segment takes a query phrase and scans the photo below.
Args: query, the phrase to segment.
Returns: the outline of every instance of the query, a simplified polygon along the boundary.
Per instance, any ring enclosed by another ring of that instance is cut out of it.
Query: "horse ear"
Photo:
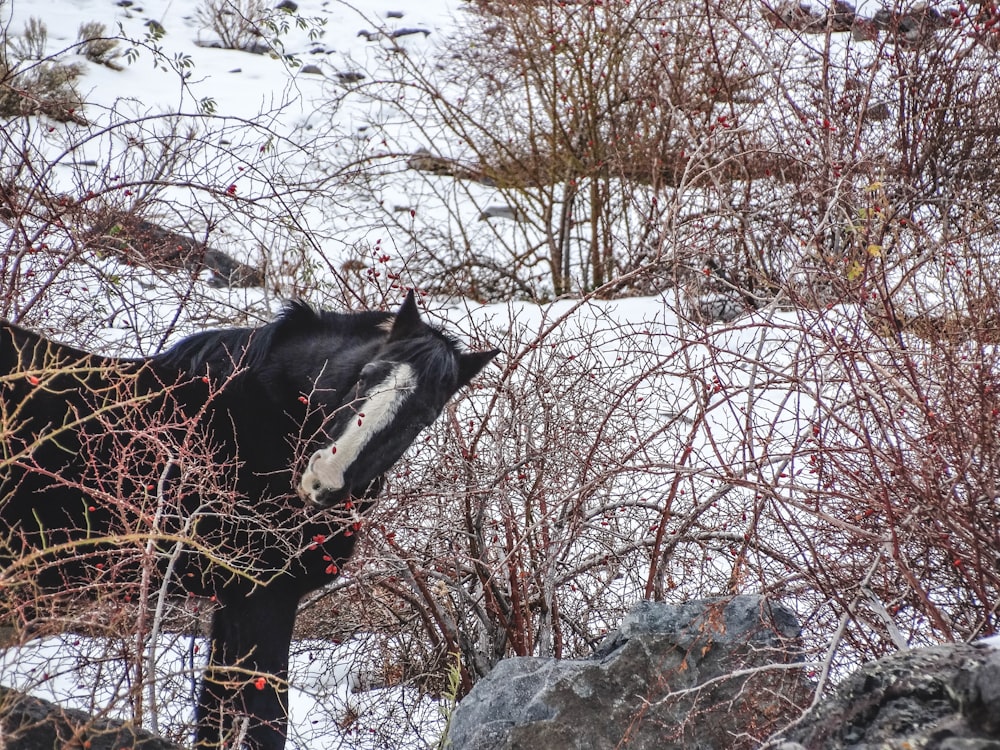
[[[400,340],[416,335],[421,328],[422,324],[416,303],[414,291],[410,289],[403,303],[397,312],[389,336],[389,341]]]
[[[459,388],[464,387],[491,361],[501,352],[497,349],[493,349],[488,351],[480,352],[464,353],[459,356]]]

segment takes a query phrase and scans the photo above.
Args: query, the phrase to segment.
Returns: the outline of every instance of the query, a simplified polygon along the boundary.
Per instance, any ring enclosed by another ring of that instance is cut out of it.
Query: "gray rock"
[[[54,748],[87,748],[91,750],[183,750],[181,746],[126,723],[91,716],[85,712],[62,708],[52,703],[0,686],[0,747],[4,750],[50,750]]]
[[[357,71],[340,71],[335,74],[339,82],[347,84],[358,82],[366,78],[365,74]]]
[[[492,205],[485,208],[481,213],[479,217],[480,222],[494,218],[517,220],[519,217],[517,210],[509,205]]]
[[[401,28],[392,31],[389,35],[391,39],[395,39],[418,34],[423,34],[425,38],[431,34],[430,29],[420,28]]]
[[[901,750],[907,748],[930,750],[1000,750],[1000,650],[984,645],[947,644],[898,653],[867,664],[842,683],[831,697],[816,707],[784,738],[810,748],[865,750]]]
[[[792,611],[755,595],[693,601],[679,606],[642,602],[632,609],[616,632],[609,636],[592,658],[569,660],[524,657],[503,660],[457,705],[448,734],[453,750],[575,749],[588,750],[626,746],[631,750],[683,748],[687,750],[756,747],[768,733],[796,715],[795,698],[805,699],[807,691],[798,663],[798,623]]]

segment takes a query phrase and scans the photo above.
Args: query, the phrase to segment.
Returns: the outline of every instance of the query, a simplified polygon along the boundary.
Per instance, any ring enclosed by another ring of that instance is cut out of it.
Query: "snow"
[[[1000,649],[1000,635],[994,635],[988,637],[977,640],[975,643],[987,646],[996,649]]]
[[[66,707],[89,711],[99,706],[108,717],[132,721],[136,716],[135,704],[143,704],[142,725],[171,735],[184,744],[183,727],[190,726],[193,706],[208,645],[202,638],[165,633],[143,648],[142,668],[152,653],[154,679],[147,676],[137,683],[134,671],[135,645],[131,640],[93,639],[71,633],[31,641],[23,646],[0,653],[0,672],[3,684]],[[443,717],[435,701],[417,696],[411,688],[364,689],[358,666],[366,661],[361,642],[338,644],[320,640],[306,640],[293,643],[290,664],[290,724],[288,748],[338,747],[338,742],[349,748],[386,747],[383,724],[404,708],[418,735],[432,740],[443,732]]]
[[[282,57],[213,48],[213,37],[198,20],[199,0],[126,6],[107,0],[13,0],[0,6],[1,22],[16,34],[34,14],[47,23],[49,53],[73,47],[81,21],[99,21],[130,40],[139,57],[116,71],[69,52],[66,59],[82,64],[90,130],[32,119],[29,142],[55,164],[44,177],[57,189],[125,197],[165,156],[135,149],[136,141],[155,151],[156,135],[195,125],[188,147],[191,162],[156,199],[172,217],[190,221],[195,234],[218,225],[227,252],[250,264],[273,263],[275,285],[265,289],[213,289],[202,283],[177,286],[170,273],[128,266],[116,258],[92,257],[70,271],[41,257],[24,260],[36,278],[55,280],[41,305],[28,285],[15,310],[33,325],[81,346],[123,354],[150,353],[201,327],[266,320],[290,297],[301,296],[332,306],[395,305],[402,295],[387,280],[388,273],[404,274],[408,238],[398,227],[419,228],[429,243],[458,236],[502,266],[541,241],[537,232],[500,216],[517,209],[489,185],[443,178],[410,179],[404,157],[423,148],[461,159],[462,147],[443,138],[433,118],[416,131],[404,93],[388,85],[394,49],[406,50],[407,64],[432,70],[442,51],[436,46],[468,12],[459,0],[411,2],[300,0],[298,15],[307,22],[280,35]],[[644,453],[577,525],[552,530],[553,559],[568,567],[649,542],[664,514],[655,504],[617,508],[615,497],[657,492],[679,467],[690,473],[683,491],[709,504],[705,518],[733,519],[754,506],[754,481],[791,500],[812,481],[808,468],[790,458],[840,396],[823,382],[806,382],[795,370],[835,337],[856,335],[857,309],[841,308],[811,314],[772,306],[724,326],[694,325],[679,312],[684,306],[673,292],[615,301],[560,299],[546,305],[518,301],[485,305],[453,298],[427,299],[428,314],[474,346],[497,346],[527,362],[507,384],[529,390],[533,377],[590,375],[604,390],[596,407],[629,396],[605,427],[624,436],[614,455],[596,457],[611,464],[640,444]],[[206,644],[196,637],[162,634],[147,643],[66,634],[34,641],[0,655],[0,682],[73,707],[109,706],[111,714],[130,718],[141,694],[146,726],[183,733],[188,723]],[[372,650],[361,637],[339,644],[311,640],[292,645],[290,747],[386,747],[382,724],[408,722],[412,747],[433,746],[445,725],[439,702],[400,685],[371,688],[363,667]],[[721,587],[733,571],[721,554],[707,563],[685,566],[682,551],[676,553],[684,591]],[[632,597],[643,585],[642,570],[604,571],[594,587]],[[378,285],[355,289],[342,281],[344,264],[357,259],[384,273]],[[483,442],[498,483],[522,459],[512,446]],[[583,494],[588,477],[570,466],[552,481],[554,494]],[[364,184],[364,171],[337,183],[338,172],[368,159],[390,176],[375,187]],[[476,391],[457,408],[458,421],[481,414],[489,394]],[[433,436],[410,452],[413,466],[438,463]],[[695,193],[683,209],[695,214],[715,198]],[[121,658],[139,654],[145,672],[136,676]],[[718,527],[737,540],[749,526],[744,523]],[[861,47],[852,62],[867,65],[875,47]],[[434,527],[435,517],[418,514],[412,528]],[[539,393],[537,407],[560,406],[551,394]],[[167,31],[161,38],[148,37],[151,18]],[[797,512],[791,503],[774,522],[783,524]],[[581,630],[616,627],[609,623],[580,623]],[[846,57],[847,37],[829,42]],[[353,83],[341,80],[354,72],[366,77]],[[392,36],[404,28],[431,32]],[[323,166],[314,162],[317,151],[330,158]],[[97,298],[93,289],[111,290],[111,297]],[[696,413],[703,419],[696,432],[690,425]],[[78,325],[88,315],[97,325]]]

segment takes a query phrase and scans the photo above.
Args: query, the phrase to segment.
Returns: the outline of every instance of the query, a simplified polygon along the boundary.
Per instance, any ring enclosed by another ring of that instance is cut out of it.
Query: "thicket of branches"
[[[441,697],[457,662],[461,694],[505,655],[587,655],[639,597],[675,602],[697,596],[763,591],[793,605],[802,619],[818,696],[846,669],[901,647],[996,633],[1000,597],[998,451],[1000,303],[997,152],[1000,135],[997,11],[991,3],[890,6],[871,16],[764,3],[643,0],[570,3],[480,1],[463,15],[461,31],[428,62],[385,28],[381,69],[331,92],[332,106],[375,101],[406,123],[368,122],[363,144],[338,132],[290,140],[256,122],[101,113],[101,124],[53,130],[42,109],[6,119],[0,157],[3,315],[42,324],[58,299],[88,300],[86,314],[71,318],[77,343],[93,344],[124,320],[135,348],[156,348],[166,328],[135,317],[144,284],[172,300],[178,320],[243,321],[282,297],[316,296],[328,307],[393,304],[401,286],[418,286],[434,299],[464,297],[498,304],[464,318],[469,346],[501,346],[505,357],[396,466],[354,561],[341,581],[305,606],[303,633],[368,644],[367,686],[416,686],[403,711],[419,705],[418,691]],[[240,259],[262,272],[262,292],[241,299],[208,290],[197,277],[108,243],[128,227],[121,216],[160,220],[210,245],[229,232],[242,243]],[[53,178],[75,149],[102,144],[70,193]],[[346,743],[365,735],[365,710],[343,706]],[[377,225],[378,239],[345,242],[332,226]],[[316,179],[293,167],[289,152],[321,165]],[[348,160],[327,162],[329,136]],[[63,138],[62,157],[36,144]],[[634,307],[626,298],[641,293],[659,300]],[[4,73],[2,91],[16,90],[14,73]]]
[[[392,103],[412,116],[412,127],[370,182],[400,166],[424,173],[423,191],[410,190],[408,210],[386,213],[422,287],[495,299],[585,295],[592,300],[653,291],[662,294],[665,320],[607,333],[607,309],[596,307],[518,329],[523,309],[514,305],[487,329],[508,335],[508,359],[490,394],[460,407],[413,489],[413,462],[382,508],[390,540],[372,534],[373,554],[392,568],[381,604],[401,620],[408,611],[428,634],[426,664],[460,650],[468,686],[504,654],[584,655],[638,595],[674,600],[696,595],[763,590],[796,602],[807,626],[820,684],[853,664],[908,644],[971,639],[995,632],[998,600],[996,471],[997,182],[990,168],[1000,132],[995,9],[991,5],[888,7],[871,16],[745,3],[661,3],[477,3],[447,62],[430,71],[405,52],[391,57],[398,74],[359,85],[352,94]],[[404,528],[419,543],[398,549]]]

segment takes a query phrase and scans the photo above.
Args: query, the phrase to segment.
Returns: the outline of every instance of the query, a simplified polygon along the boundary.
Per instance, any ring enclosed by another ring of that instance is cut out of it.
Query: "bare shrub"
[[[119,42],[116,38],[108,37],[105,25],[97,22],[86,22],[80,25],[78,32],[79,52],[92,62],[106,66],[114,70],[122,70],[121,66],[115,61],[116,53]]]
[[[72,64],[43,62],[29,67],[7,72],[0,81],[0,116],[9,117],[44,115],[58,122],[83,122],[83,102],[74,84],[82,72],[79,66]]]
[[[952,25],[928,22],[910,41],[902,7],[887,10],[897,21],[850,35],[866,19],[819,13],[817,24],[775,28],[750,4],[708,6],[637,3],[478,3],[469,36],[450,41],[451,55],[431,73],[383,28],[389,73],[349,87],[344,96],[367,96],[413,118],[413,131],[374,148],[364,138],[359,180],[397,239],[390,261],[368,246],[356,271],[370,291],[394,272],[440,294],[489,300],[546,299],[567,291],[591,291],[575,313],[567,300],[539,313],[515,305],[490,307],[474,328],[506,337],[508,359],[487,392],[462,403],[394,480],[359,562],[355,609],[370,628],[415,634],[398,659],[421,685],[457,651],[465,690],[508,654],[586,655],[633,601],[763,591],[793,604],[803,620],[817,695],[856,664],[906,645],[970,639],[996,632],[996,528],[994,384],[997,368],[996,183],[988,168],[997,138],[997,81],[977,8],[959,12]],[[596,298],[653,290],[663,292],[661,319],[638,322],[603,309]],[[402,197],[391,188],[406,168],[425,178]]]
[[[60,62],[47,56],[48,35],[46,26],[41,20],[31,17],[20,36],[12,34],[5,27],[0,33],[2,44],[0,51],[0,117],[11,118],[43,115],[59,122],[83,122],[83,101],[74,84],[83,71],[78,64]]]
[[[499,324],[508,327],[505,370],[482,384],[480,394],[457,406],[445,427],[430,435],[391,482],[393,491],[376,512],[365,555],[365,613],[385,612],[384,629],[394,621],[424,630],[425,655],[404,662],[437,673],[450,652],[461,653],[465,690],[506,654],[577,656],[589,653],[635,600],[644,594],[681,598],[719,590],[727,581],[703,570],[707,550],[725,549],[743,540],[738,530],[725,531],[732,508],[725,498],[740,492],[692,458],[693,446],[706,418],[701,387],[692,392],[680,363],[687,354],[663,350],[677,330],[664,319],[626,327],[601,305],[570,306],[539,322],[526,307],[511,309]],[[754,548],[768,555],[763,539]]]
[[[48,30],[43,21],[36,17],[30,17],[21,35],[9,35],[6,40],[8,49],[5,54],[11,54],[15,59],[39,61],[47,57]]]
[[[277,307],[277,299],[313,294],[322,277],[307,273],[318,238],[304,233],[306,204],[298,196],[321,193],[326,177],[311,182],[293,174],[295,161],[306,152],[290,141],[276,138],[269,128],[204,116],[181,117],[135,113],[124,102],[121,109],[103,113],[107,120],[90,128],[53,131],[15,123],[0,136],[0,221],[6,227],[0,273],[0,311],[12,320],[62,320],[66,330],[80,331],[79,344],[114,346],[125,336],[135,351],[157,351],[172,331],[151,320],[173,306],[181,325],[192,316],[201,316],[203,325],[259,320]],[[79,156],[95,155],[93,163]]]
[[[690,324],[668,297],[659,316],[625,323],[620,312],[628,303],[563,303],[546,314],[521,305],[489,307],[470,324],[494,341],[505,331],[507,359],[472,398],[456,404],[449,420],[435,429],[390,481],[389,493],[376,510],[350,582],[336,596],[338,613],[350,612],[357,632],[381,632],[398,677],[437,694],[451,653],[460,653],[464,693],[501,658],[512,655],[584,656],[591,653],[634,601],[643,597],[678,602],[701,596],[764,592],[793,605],[805,626],[806,671],[817,680],[817,694],[862,661],[908,646],[951,640],[970,640],[996,631],[996,516],[1000,509],[991,481],[997,470],[995,323],[969,317],[948,326],[955,334],[924,339],[927,328],[880,332],[858,306],[774,310],[722,326]]]
[[[272,11],[264,0],[203,0],[196,10],[195,18],[202,27],[210,30],[218,37],[225,48],[250,51],[255,49],[264,37],[265,25]]]
[[[448,40],[447,63],[430,72],[406,55],[391,55],[383,63],[390,73],[352,87],[347,96],[369,96],[388,105],[403,102],[414,132],[388,148],[387,158],[399,158],[415,140],[422,145],[409,151],[405,166],[428,174],[420,192],[409,192],[409,205],[387,205],[386,220],[408,237],[412,252],[433,260],[435,275],[420,283],[434,289],[438,277],[455,278],[488,299],[510,295],[540,299],[601,288],[604,295],[641,292],[678,284],[677,273],[700,273],[709,259],[728,272],[740,310],[757,308],[773,297],[791,263],[788,245],[767,236],[780,221],[767,214],[774,197],[749,189],[755,180],[774,181],[773,191],[804,174],[799,162],[780,151],[759,119],[772,106],[775,62],[745,31],[762,23],[751,4],[729,4],[723,8],[649,0],[638,3],[477,3],[468,31]],[[450,212],[447,225],[422,221],[423,206],[442,205]],[[659,275],[632,272],[659,263]]]
[[[13,524],[7,527],[0,548],[5,563],[0,576],[0,622],[13,627],[13,642],[23,645],[31,640],[70,631],[77,634],[83,680],[90,671],[94,701],[107,713],[162,730],[178,741],[186,735],[187,717],[167,716],[157,697],[157,652],[170,628],[192,628],[193,619],[174,603],[167,583],[189,550],[197,550],[234,575],[247,575],[242,549],[224,536],[199,534],[199,518],[233,514],[238,495],[222,478],[226,468],[213,460],[212,436],[175,406],[170,385],[158,393],[145,393],[136,386],[139,377],[102,364],[96,358],[76,360],[49,354],[46,369],[26,372],[16,369],[0,377],[7,393],[37,381],[38,389],[61,388],[76,382],[75,404],[92,404],[93,412],[80,414],[75,425],[42,433],[33,440],[23,440],[27,417],[5,400],[2,412],[4,443],[2,504],[15,502],[14,476],[23,483],[35,481],[47,454],[71,446],[84,459],[79,472],[68,471],[53,478],[57,487],[72,488],[86,508],[87,528],[62,528],[43,507],[35,512],[38,531]],[[32,669],[24,662],[6,666],[5,674],[29,680],[31,687],[44,686],[50,677],[43,664]],[[191,513],[185,510],[182,499],[190,492],[206,492],[213,500]],[[137,465],[162,467],[159,474],[136,476]],[[39,550],[26,538],[39,532],[46,543]],[[103,671],[118,675],[117,682],[104,682],[96,676]],[[193,687],[199,670],[192,664],[185,677]],[[81,646],[80,634],[107,640]],[[85,579],[71,577],[74,571],[87,571]],[[67,652],[75,651],[70,637]]]
[[[836,275],[879,238],[863,237],[868,185],[892,183],[889,215],[947,233],[950,217],[997,193],[988,169],[996,121],[996,76],[972,10],[947,23],[925,23],[918,44],[907,41],[904,9],[886,11],[899,22],[880,36],[888,21],[830,15],[806,29],[771,26],[753,4],[679,5],[652,1],[639,3],[477,3],[465,30],[440,47],[444,61],[431,70],[394,40],[392,28],[381,30],[388,53],[380,68],[336,98],[367,97],[410,119],[406,135],[397,138],[395,128],[375,128],[386,147],[357,155],[367,167],[358,183],[386,211],[372,216],[391,225],[425,288],[449,295],[462,288],[478,299],[543,298],[601,287],[607,295],[679,288],[695,318],[724,319],[764,306],[802,282],[802,274],[834,264]],[[426,176],[403,200],[382,200],[403,168]],[[817,277],[796,302],[827,304]],[[659,273],[631,274],[657,263]]]

